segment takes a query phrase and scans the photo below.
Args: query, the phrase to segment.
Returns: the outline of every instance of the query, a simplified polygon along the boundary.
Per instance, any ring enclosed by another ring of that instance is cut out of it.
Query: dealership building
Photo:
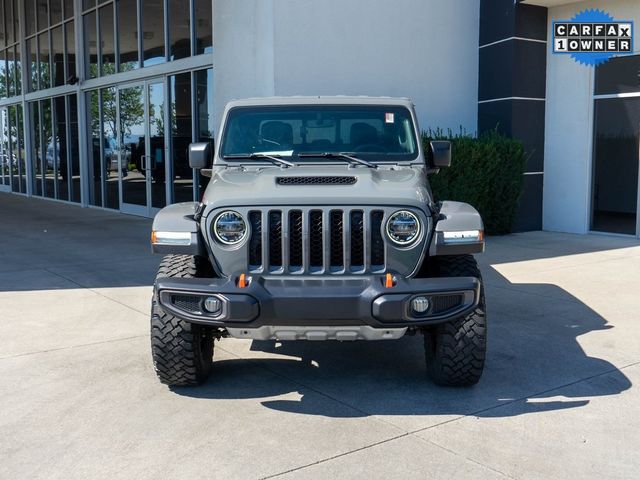
[[[516,230],[547,230],[580,233],[596,232],[640,236],[638,172],[640,161],[640,40],[637,33],[632,49],[637,54],[619,56],[598,67],[582,65],[567,55],[552,54],[553,21],[568,20],[585,9],[598,8],[618,19],[640,24],[640,3],[636,0],[575,1],[553,0],[155,0],[0,0],[0,191],[151,217],[166,204],[199,199],[205,179],[187,167],[186,149],[189,142],[213,139],[226,101],[237,98],[280,95],[343,95],[408,96],[414,101],[422,129],[437,128],[474,133],[496,128],[523,141],[529,155],[516,225]]]

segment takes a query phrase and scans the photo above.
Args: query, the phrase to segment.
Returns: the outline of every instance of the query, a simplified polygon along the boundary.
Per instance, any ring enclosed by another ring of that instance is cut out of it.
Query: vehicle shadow
[[[206,384],[195,388],[173,390],[178,394],[192,397],[218,399],[258,398],[265,407],[283,412],[334,417],[360,417],[372,415],[473,415],[481,417],[499,417],[582,407],[588,404],[591,398],[619,394],[633,385],[624,374],[606,359],[588,355],[580,345],[579,338],[585,335],[600,335],[598,344],[604,344],[613,331],[605,318],[556,285],[511,283],[489,265],[483,265],[489,318],[488,355],[484,376],[478,385],[467,389],[438,387],[427,380],[422,335],[409,336],[395,342],[294,342],[252,341],[248,351],[232,339],[217,344],[219,349],[212,376]],[[530,260],[547,255],[531,248],[516,256],[522,260]],[[294,393],[293,399],[272,398]]]

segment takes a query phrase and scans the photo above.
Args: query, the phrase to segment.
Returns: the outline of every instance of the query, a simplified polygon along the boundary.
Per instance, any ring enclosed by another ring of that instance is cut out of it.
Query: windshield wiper
[[[294,163],[284,159],[279,155],[272,155],[261,153],[253,153],[249,154],[232,154],[223,156],[224,159],[264,159],[269,160],[276,164],[283,165],[289,167],[293,167],[296,165]]]
[[[349,153],[337,152],[321,152],[317,153],[301,153],[297,155],[301,158],[310,157],[335,158],[345,159],[351,162],[359,164],[364,165],[371,168],[377,169],[378,165],[373,163],[353,156]]]

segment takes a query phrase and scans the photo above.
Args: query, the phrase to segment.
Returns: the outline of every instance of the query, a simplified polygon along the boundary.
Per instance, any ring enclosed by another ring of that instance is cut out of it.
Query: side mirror
[[[450,141],[431,141],[430,144],[431,154],[431,158],[433,166],[437,168],[451,167],[452,150],[452,146]]]
[[[189,166],[193,169],[197,169],[199,170],[208,168],[211,166],[213,158],[213,147],[212,142],[204,142],[200,143],[191,143],[188,150]]]

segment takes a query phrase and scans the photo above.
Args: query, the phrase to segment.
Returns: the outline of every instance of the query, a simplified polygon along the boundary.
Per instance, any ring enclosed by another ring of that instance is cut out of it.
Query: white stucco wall
[[[479,0],[214,0],[215,91],[218,113],[228,100],[247,96],[278,95],[382,95],[411,97],[415,102],[422,127],[462,128],[475,133],[477,120]]]
[[[593,86],[594,68],[580,65],[568,56],[549,54],[547,58],[547,87],[543,205],[543,230],[583,233],[589,232],[592,169],[593,123]],[[640,46],[638,26],[640,22],[640,2],[636,0],[611,0],[582,2],[549,9],[548,45],[552,40],[552,21],[569,19],[585,8],[602,8],[617,19],[634,20],[636,25],[634,50],[640,53]]]

